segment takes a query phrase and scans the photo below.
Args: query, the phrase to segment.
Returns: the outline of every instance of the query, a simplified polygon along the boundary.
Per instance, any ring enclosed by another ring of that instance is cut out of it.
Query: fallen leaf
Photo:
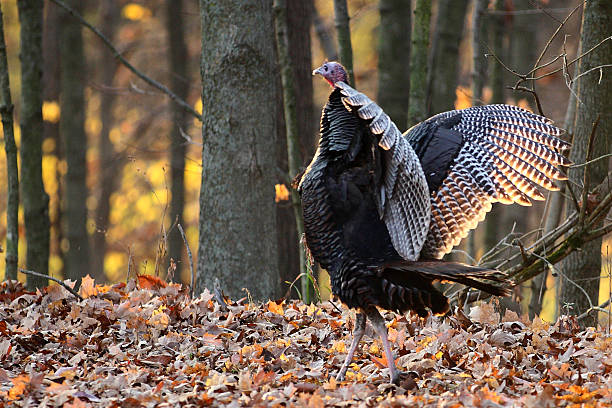
[[[167,287],[167,283],[158,277],[151,275],[137,275],[138,283],[141,289],[156,289],[163,288]]]
[[[81,281],[81,285],[79,289],[79,294],[84,298],[88,298],[94,296],[98,294],[98,291],[95,286],[95,280],[88,275],[84,277],[83,277]]]

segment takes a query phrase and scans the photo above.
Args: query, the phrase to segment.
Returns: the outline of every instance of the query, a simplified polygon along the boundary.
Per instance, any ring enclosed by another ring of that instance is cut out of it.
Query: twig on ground
[[[73,295],[80,300],[83,300],[83,297],[77,293],[77,292],[62,281],[58,279],[51,276],[40,273],[33,271],[20,268],[19,271],[27,275],[38,276],[36,277],[46,278],[53,281],[57,283],[64,288]]]
[[[193,259],[192,253],[182,226],[179,222],[177,226],[184,242],[185,244],[189,259],[189,263],[191,276],[191,281],[190,294],[191,298],[193,298],[195,278]]]
[[[132,259],[132,252],[130,247],[128,247],[128,266],[126,278],[126,284],[127,284],[131,275]]]
[[[223,295],[223,291],[222,291],[219,279],[215,277],[213,285],[213,294],[216,301],[219,305],[221,309],[222,310],[226,312],[229,311],[227,304]]]

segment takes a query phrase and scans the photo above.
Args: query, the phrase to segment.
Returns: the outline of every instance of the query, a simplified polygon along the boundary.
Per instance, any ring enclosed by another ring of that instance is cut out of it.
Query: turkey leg
[[[343,381],[345,377],[346,372],[351,362],[359,342],[363,336],[365,332],[366,322],[366,315],[359,311],[356,314],[355,326],[353,333],[353,337],[351,345],[345,360],[339,372],[336,377],[336,380]]]
[[[370,307],[365,310],[366,315],[370,320],[375,330],[381,338],[390,374],[391,383],[398,385],[400,378],[399,372],[396,367],[393,354],[387,335],[388,334],[386,324],[384,319],[375,307]]]

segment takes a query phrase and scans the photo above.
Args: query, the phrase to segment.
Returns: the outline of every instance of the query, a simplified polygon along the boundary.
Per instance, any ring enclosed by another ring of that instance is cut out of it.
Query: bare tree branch
[[[515,254],[501,261],[493,260],[479,265],[485,267],[492,267],[502,271],[518,285],[536,276],[545,269],[561,261],[571,253],[580,248],[586,243],[594,240],[612,232],[612,223],[596,229],[592,229],[605,219],[612,206],[612,190],[610,186],[612,179],[612,172],[610,172],[604,181],[591,192],[602,197],[598,201],[597,206],[590,212],[586,212],[584,221],[580,223],[580,212],[586,204],[585,202],[565,220],[562,224],[543,236],[530,246],[522,249],[516,244],[512,245],[516,250]],[[462,289],[451,296],[455,300],[467,296],[467,302],[486,299],[491,295],[472,290],[468,294],[468,289]],[[510,266],[519,261],[518,265]],[[498,246],[504,245],[501,242]]]
[[[176,103],[200,121],[202,121],[202,115],[198,113],[195,109],[165,86],[151,78],[134,67],[130,62],[126,60],[105,35],[103,34],[95,27],[87,21],[77,12],[61,0],[49,0],[65,10],[102,40],[105,45],[111,50],[115,58],[146,83],[159,90],[167,95]]]

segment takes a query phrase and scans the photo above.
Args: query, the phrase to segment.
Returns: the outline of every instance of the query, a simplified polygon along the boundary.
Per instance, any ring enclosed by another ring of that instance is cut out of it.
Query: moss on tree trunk
[[[353,67],[353,56],[350,29],[350,20],[348,12],[347,0],[334,0],[335,22],[338,44],[338,50],[340,61],[344,66],[349,76],[349,85],[355,87],[355,81]]]
[[[431,15],[431,0],[417,0],[414,14],[412,36],[412,42],[410,64],[410,87],[408,113],[408,128],[426,119],[427,115],[427,78],[430,23]]]

